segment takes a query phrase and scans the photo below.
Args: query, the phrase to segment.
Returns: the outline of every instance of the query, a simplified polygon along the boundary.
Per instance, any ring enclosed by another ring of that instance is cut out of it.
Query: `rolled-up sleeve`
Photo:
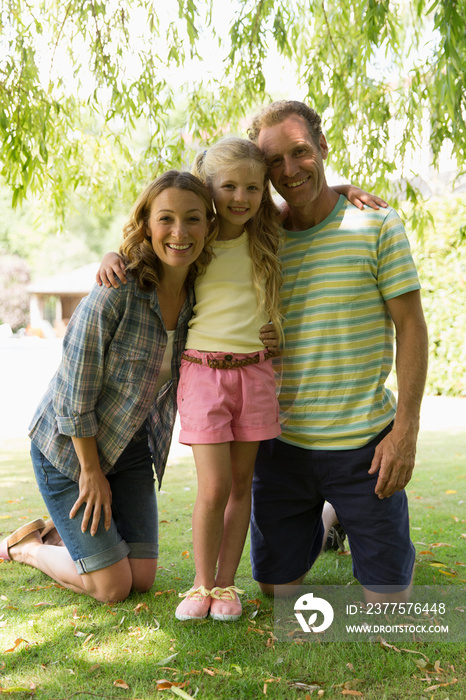
[[[69,436],[73,436],[79,438],[95,436],[98,431],[98,424],[94,410],[86,414],[80,414],[76,411],[70,416],[56,416],[58,429],[61,434]]]
[[[96,435],[98,431],[98,422],[95,411],[95,407],[102,389],[106,350],[111,341],[114,332],[119,322],[119,290],[110,290],[96,285],[87,297],[82,300],[73,315],[64,338],[62,362],[56,376],[53,403],[58,429],[61,434],[82,438]]]

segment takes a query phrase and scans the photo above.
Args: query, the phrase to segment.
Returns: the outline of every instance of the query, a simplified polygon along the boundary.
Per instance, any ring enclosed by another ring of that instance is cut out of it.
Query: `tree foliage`
[[[460,172],[464,169],[466,142],[466,0],[352,0],[236,0],[230,4],[212,0],[181,0],[164,4],[150,0],[1,0],[0,29],[0,119],[1,177],[11,190],[14,206],[31,193],[41,195],[62,217],[67,210],[72,192],[81,192],[96,209],[112,210],[113,203],[134,195],[142,183],[165,168],[190,163],[192,146],[205,143],[228,130],[244,133],[247,120],[261,103],[281,96],[305,100],[323,114],[334,166],[344,177],[386,193],[386,175],[400,170],[412,150],[424,142],[427,132],[434,164],[446,143],[451,148]],[[293,94],[276,94],[266,66],[271,54],[277,54],[289,74]],[[187,66],[195,66],[196,74],[188,76]],[[213,69],[210,60],[214,46],[216,58]]]

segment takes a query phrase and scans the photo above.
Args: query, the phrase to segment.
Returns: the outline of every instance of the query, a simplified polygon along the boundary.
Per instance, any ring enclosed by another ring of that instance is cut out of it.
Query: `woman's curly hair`
[[[148,224],[151,212],[152,205],[157,196],[169,188],[177,189],[181,192],[186,191],[194,193],[205,206],[209,232],[206,238],[204,248],[197,259],[190,267],[186,281],[186,287],[192,286],[197,275],[202,273],[212,258],[212,250],[210,244],[214,239],[216,234],[216,219],[210,193],[204,184],[189,172],[171,170],[154,179],[139,196],[133,207],[128,220],[123,229],[123,239],[118,252],[125,260],[128,271],[132,271],[139,287],[143,291],[151,291],[159,285],[163,276],[163,267],[161,261],[155,253],[148,235],[149,231]]]

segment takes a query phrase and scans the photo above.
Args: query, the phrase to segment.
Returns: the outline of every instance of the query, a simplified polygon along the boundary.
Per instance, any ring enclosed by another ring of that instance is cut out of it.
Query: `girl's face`
[[[257,213],[260,208],[264,187],[265,172],[260,166],[246,162],[240,162],[238,166],[231,170],[216,176],[212,179],[211,186],[212,195],[220,222],[220,233],[225,229],[233,232],[237,230],[240,234],[247,221]]]
[[[194,192],[171,187],[164,190],[155,198],[152,204],[148,225],[148,236],[151,240],[154,251],[164,267],[188,268],[198,257],[202,251],[209,227],[205,205]]]

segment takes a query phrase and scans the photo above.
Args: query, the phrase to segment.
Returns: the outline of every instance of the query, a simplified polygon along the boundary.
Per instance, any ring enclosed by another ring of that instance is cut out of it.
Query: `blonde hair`
[[[139,196],[132,208],[129,219],[123,229],[123,239],[120,246],[119,252],[124,258],[127,264],[127,269],[133,272],[140,290],[151,291],[159,285],[163,276],[163,267],[160,260],[154,251],[152,244],[147,235],[149,231],[148,224],[153,203],[157,196],[166,189],[173,188],[194,193],[205,206],[207,223],[210,228],[206,238],[203,250],[195,262],[191,264],[185,284],[188,287],[193,285],[195,277],[203,272],[212,258],[212,250],[210,244],[216,235],[215,228],[216,217],[214,212],[212,199],[209,191],[201,181],[188,172],[171,170],[154,179]]]
[[[245,164],[257,169],[264,175],[264,192],[259,210],[245,225],[249,238],[249,248],[253,266],[253,284],[256,291],[258,303],[257,314],[265,313],[274,325],[283,343],[282,316],[280,309],[280,297],[279,293],[282,282],[281,266],[278,254],[280,243],[279,211],[272,198],[269,183],[265,158],[261,150],[250,141],[236,137],[227,137],[218,141],[213,145],[196,156],[191,172],[208,186],[212,187],[213,179],[220,173],[227,171],[234,171],[236,167]],[[218,221],[215,233],[217,235],[219,227]]]

